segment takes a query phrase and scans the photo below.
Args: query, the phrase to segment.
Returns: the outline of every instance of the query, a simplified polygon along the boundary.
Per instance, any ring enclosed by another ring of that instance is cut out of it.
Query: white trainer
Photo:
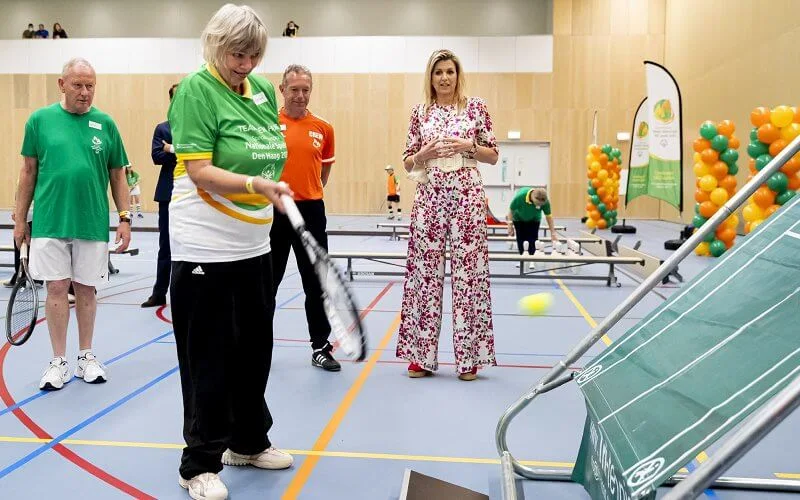
[[[228,498],[228,491],[225,485],[217,474],[213,473],[202,473],[188,480],[179,475],[179,484],[182,488],[187,489],[190,497],[196,500],[224,500]]]
[[[64,385],[70,381],[71,377],[68,363],[58,358],[51,360],[40,381],[39,389],[52,391],[61,389]]]
[[[241,465],[252,465],[259,468],[265,469],[276,470],[289,468],[293,463],[293,457],[289,454],[273,447],[271,447],[258,454],[252,455],[244,455],[236,453],[228,449],[224,453],[222,457],[222,463],[226,465],[238,466]]]
[[[108,378],[104,366],[98,361],[93,353],[89,352],[84,356],[78,356],[78,366],[75,372],[75,376],[82,379],[88,383],[102,383],[106,382]]]

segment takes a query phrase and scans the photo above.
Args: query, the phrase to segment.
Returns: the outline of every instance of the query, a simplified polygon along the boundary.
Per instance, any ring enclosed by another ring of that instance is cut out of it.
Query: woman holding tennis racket
[[[498,158],[498,150],[489,114],[482,99],[464,96],[465,79],[459,59],[449,50],[437,50],[429,58],[424,86],[425,103],[415,106],[412,112],[404,156],[404,167],[418,182],[411,216],[406,275],[401,313],[401,320],[396,355],[409,361],[408,375],[413,378],[426,376],[438,368],[437,352],[441,323],[446,248],[448,241],[451,260],[453,299],[453,340],[457,372],[461,380],[475,380],[479,367],[496,364],[493,337],[486,226],[485,194],[476,162],[495,164]]]
[[[251,74],[265,53],[268,30],[251,7],[226,4],[213,15],[201,36],[206,64],[182,80],[172,99],[168,115],[177,159],[169,221],[172,264],[171,303],[184,404],[184,448],[180,468],[179,484],[195,499],[227,499],[227,488],[217,475],[225,465],[251,465],[265,469],[283,469],[292,466],[293,456],[272,447],[268,434],[273,421],[264,396],[270,369],[273,343],[272,318],[275,305],[271,284],[270,228],[274,208],[283,210],[279,196],[292,194],[286,185],[277,183],[288,153],[279,125],[274,86],[265,78]]]

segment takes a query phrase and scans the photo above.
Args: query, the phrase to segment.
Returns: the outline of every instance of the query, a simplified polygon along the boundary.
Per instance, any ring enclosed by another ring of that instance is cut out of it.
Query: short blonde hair
[[[456,88],[454,90],[454,101],[459,112],[466,106],[466,98],[464,97],[465,83],[465,79],[461,63],[456,55],[452,51],[445,49],[433,51],[428,61],[426,71],[426,80],[424,84],[425,108],[425,112],[436,102],[436,92],[431,81],[436,64],[442,61],[452,61],[455,65],[457,76]]]
[[[93,72],[95,71],[92,65],[85,59],[81,57],[76,57],[67,61],[62,68],[62,72],[61,76],[64,80],[72,70],[72,69],[79,66],[84,66],[88,68]]]
[[[267,30],[262,20],[251,7],[244,5],[224,4],[210,19],[201,36],[204,59],[218,69],[224,65],[224,61],[227,54],[238,53],[258,54],[258,64],[262,60],[266,48],[268,35]]]
[[[548,202],[548,198],[546,190],[542,188],[532,188],[529,193],[529,199],[532,203],[535,202],[541,205],[543,205]]]

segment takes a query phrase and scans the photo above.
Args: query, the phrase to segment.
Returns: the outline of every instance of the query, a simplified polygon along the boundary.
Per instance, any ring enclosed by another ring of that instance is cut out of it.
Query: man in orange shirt
[[[312,75],[308,69],[299,65],[290,65],[285,71],[279,88],[284,98],[284,105],[279,114],[279,121],[285,137],[288,155],[281,178],[293,191],[296,204],[305,221],[307,230],[327,250],[326,217],[323,196],[323,189],[328,179],[334,159],[334,130],[330,124],[307,109],[312,89]],[[331,354],[333,347],[328,341],[331,330],[323,308],[320,284],[306,253],[286,216],[276,210],[270,234],[273,264],[273,289],[276,294],[285,272],[290,249],[293,248],[305,294],[305,309],[312,349],[312,365],[328,371],[339,371],[341,367]]]

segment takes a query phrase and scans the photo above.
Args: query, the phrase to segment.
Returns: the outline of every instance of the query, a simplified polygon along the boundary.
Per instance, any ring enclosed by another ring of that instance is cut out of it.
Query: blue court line
[[[163,334],[110,359],[103,364],[110,365],[119,360],[132,354],[153,343],[157,343],[162,339],[170,335],[174,332],[171,330]],[[17,403],[0,411],[0,416],[10,412],[27,404],[32,401],[44,396],[54,391],[39,391],[39,392],[27,398],[17,402]]]
[[[24,457],[18,460],[0,471],[0,480],[4,477],[54,446],[112,411],[145,391],[179,370],[177,365],[158,377],[96,413],[82,422],[46,443]]]
[[[300,291],[282,303],[276,306],[276,309],[280,309],[297,298],[305,292],[301,291]]]

